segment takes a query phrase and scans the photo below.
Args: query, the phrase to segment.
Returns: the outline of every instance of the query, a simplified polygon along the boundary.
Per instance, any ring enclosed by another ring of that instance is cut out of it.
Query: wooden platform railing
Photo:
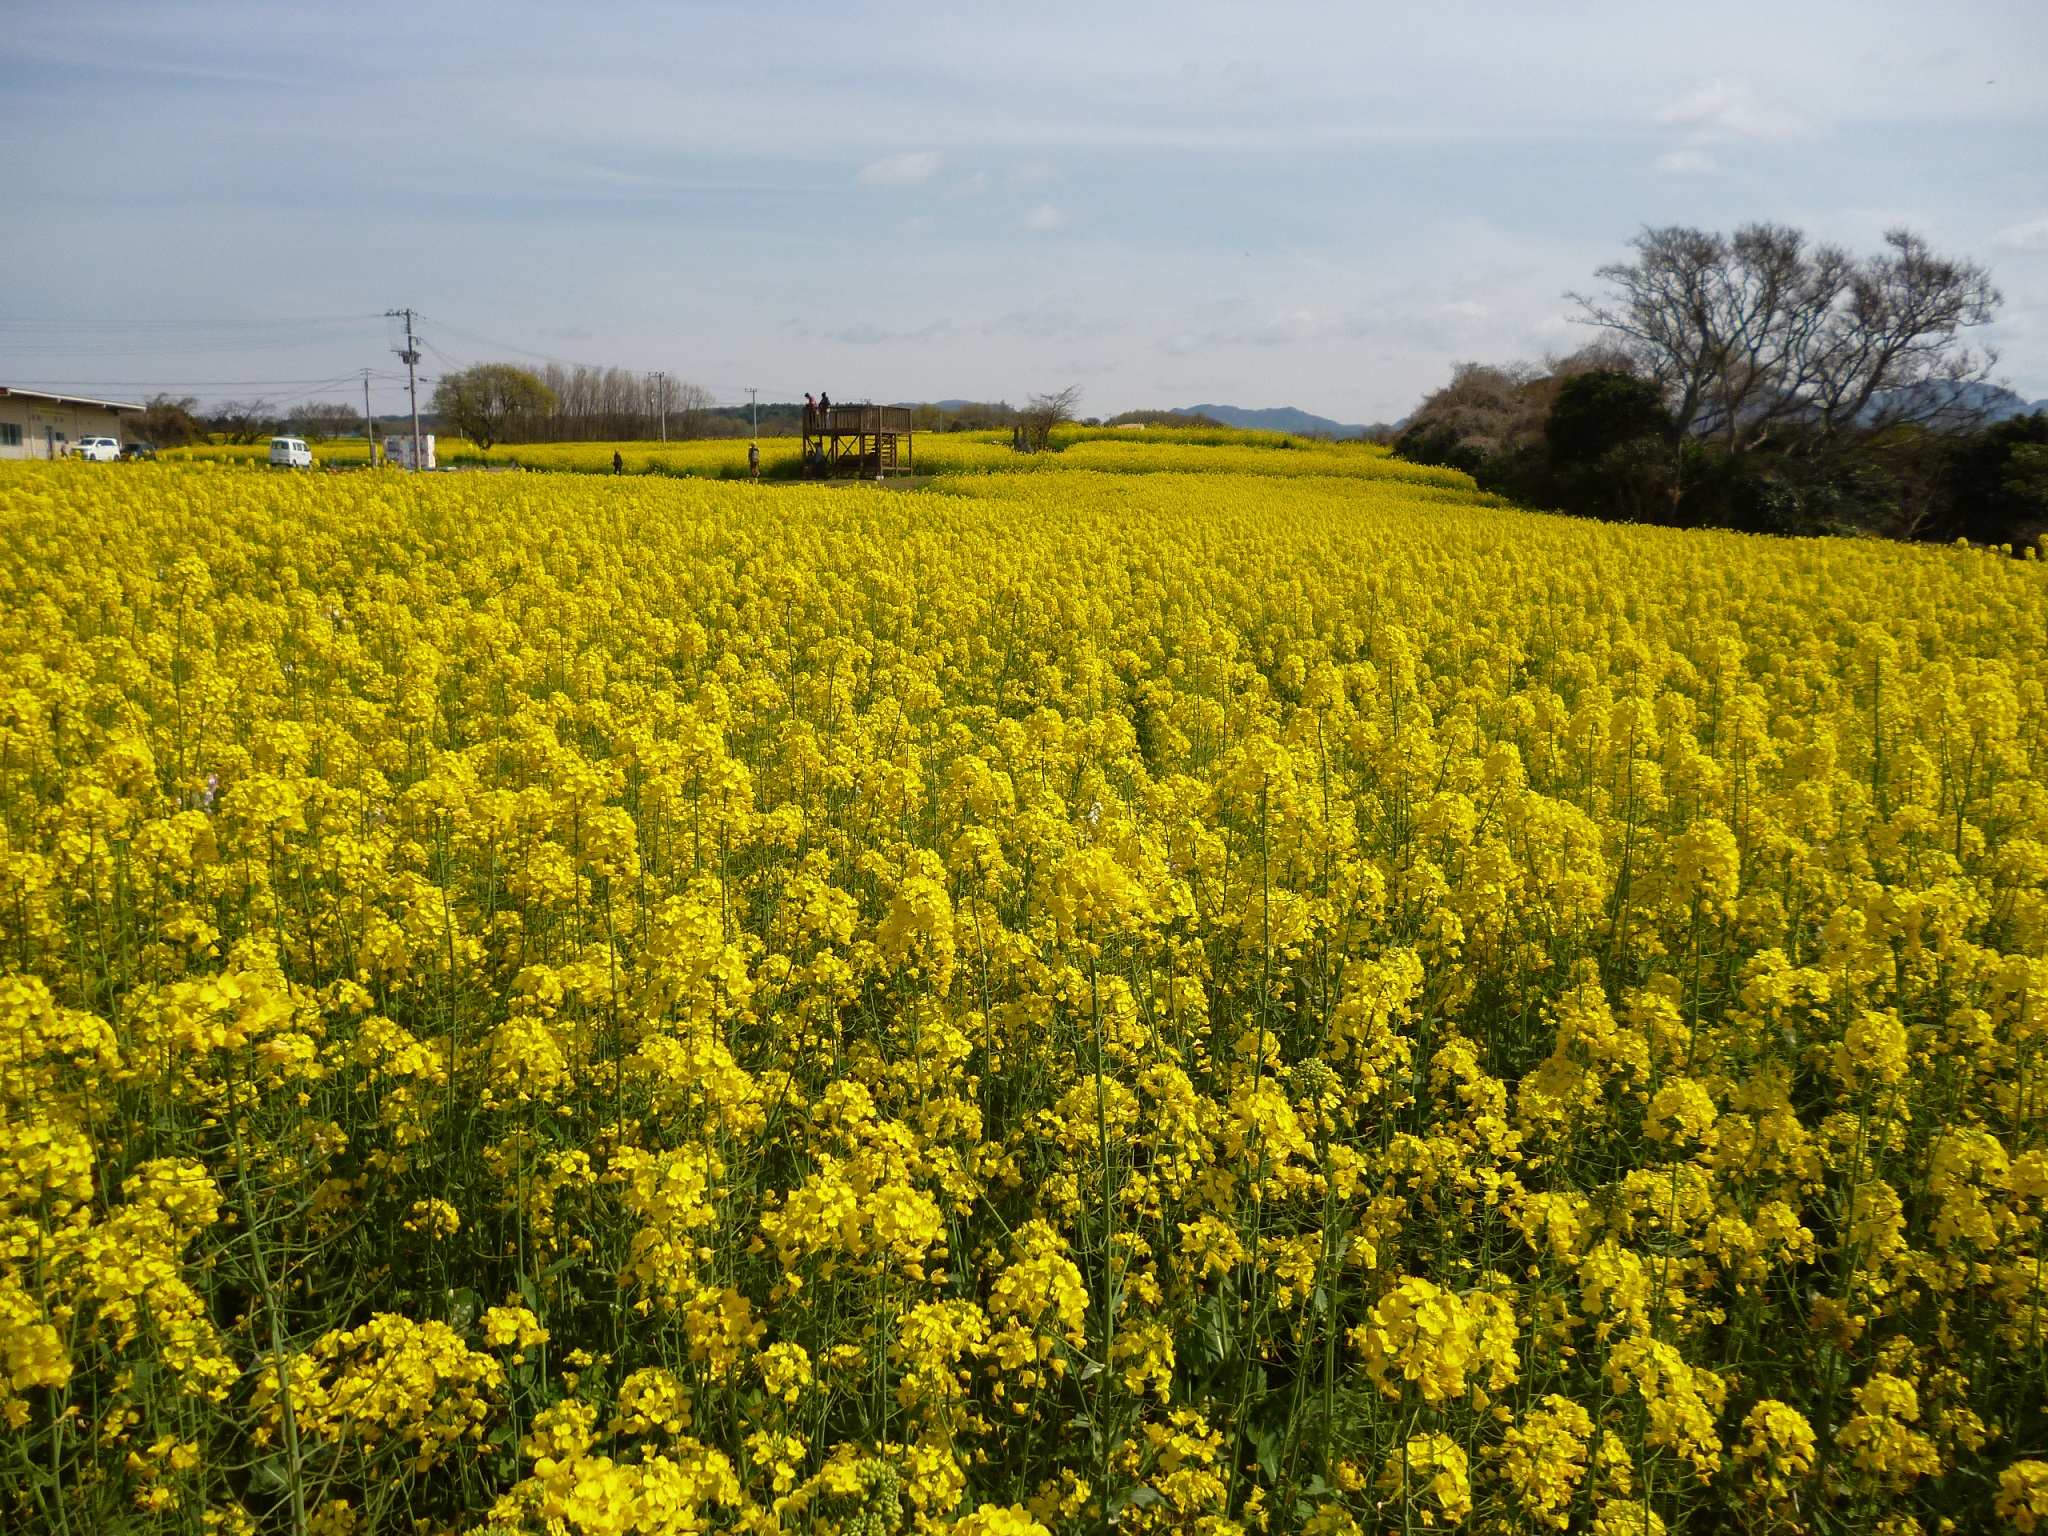
[[[908,433],[913,430],[913,410],[907,407],[855,404],[808,408],[804,413],[803,427],[807,435],[850,435],[884,433]]]

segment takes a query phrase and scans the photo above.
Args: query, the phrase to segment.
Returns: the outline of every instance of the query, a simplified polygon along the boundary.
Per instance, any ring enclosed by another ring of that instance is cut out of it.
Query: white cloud
[[[957,184],[951,189],[952,196],[967,197],[977,195],[985,191],[990,184],[990,179],[986,170],[977,170]]]
[[[983,329],[990,335],[1015,335],[1041,341],[1099,338],[1118,329],[1118,324],[1095,313],[1084,313],[1074,305],[1052,297],[1042,296],[1025,305],[987,322]]]
[[[944,156],[936,151],[903,152],[872,162],[858,173],[857,180],[865,185],[913,185],[923,183],[935,173],[943,162]]]
[[[1057,179],[1059,174],[1054,167],[1044,160],[1020,163],[1009,171],[1008,180],[1014,185],[1027,185]]]
[[[2026,251],[2048,251],[2048,213],[2006,229],[1998,238],[1998,244],[2009,248]]]
[[[1750,84],[1735,80],[1721,80],[1707,84],[1656,115],[1657,123],[1680,130],[1688,142],[1696,144],[1744,140],[1777,141],[1807,136],[1814,130],[1805,118],[1764,101]]]
[[[1703,150],[1692,148],[1683,148],[1666,153],[1658,157],[1655,162],[1656,169],[1664,173],[1677,175],[1711,173],[1719,169],[1718,162]]]
[[[1350,338],[1364,333],[1364,324],[1357,314],[1318,311],[1305,308],[1251,312],[1239,305],[1222,305],[1191,324],[1180,326],[1159,337],[1155,345],[1170,355],[1182,357],[1196,356],[1227,348],[1294,347]]]
[[[908,343],[944,342],[955,334],[955,326],[949,318],[940,317],[919,326],[893,326],[872,321],[863,321],[839,328],[808,333],[853,346],[881,346]]]
[[[1018,227],[1032,231],[1048,231],[1060,228],[1070,222],[1071,215],[1047,201],[1018,219]]]
[[[937,220],[930,216],[918,216],[906,220],[896,226],[897,233],[905,235],[918,235],[930,232],[937,227]]]

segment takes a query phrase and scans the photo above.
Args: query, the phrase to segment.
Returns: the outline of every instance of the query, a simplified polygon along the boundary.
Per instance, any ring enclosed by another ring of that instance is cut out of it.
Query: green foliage
[[[1675,426],[1657,388],[1644,380],[1606,369],[1594,369],[1566,378],[1558,387],[1543,424],[1550,463],[1559,468],[1583,468],[1597,464],[1615,450],[1648,439],[1669,441]]]
[[[433,398],[433,410],[453,429],[485,450],[502,438],[507,422],[516,417],[545,413],[556,405],[556,394],[531,373],[509,364],[478,364],[468,369],[445,375],[438,381]]]

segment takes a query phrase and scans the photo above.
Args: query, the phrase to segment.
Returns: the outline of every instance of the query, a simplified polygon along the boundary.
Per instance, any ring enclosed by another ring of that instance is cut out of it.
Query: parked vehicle
[[[313,457],[309,446],[304,439],[293,437],[273,437],[270,442],[268,463],[274,467],[298,467],[309,468],[313,466]]]
[[[136,461],[156,459],[156,451],[152,443],[132,441],[122,446],[121,456],[126,459]]]
[[[121,455],[121,446],[117,438],[103,436],[92,436],[79,439],[74,451],[77,457],[88,462],[105,463],[117,462]]]

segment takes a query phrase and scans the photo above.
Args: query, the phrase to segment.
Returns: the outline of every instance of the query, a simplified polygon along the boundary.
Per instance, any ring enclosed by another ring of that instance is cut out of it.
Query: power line
[[[320,385],[351,382],[354,373],[331,378],[309,379],[232,380],[142,380],[8,379],[3,382],[21,388],[122,388],[145,389],[196,388],[271,388]],[[397,373],[379,373],[375,376],[383,380],[396,380]]]
[[[309,328],[377,320],[382,316],[375,314],[346,314],[326,316],[300,316],[272,319],[219,319],[176,321],[149,321],[0,317],[0,332],[32,330],[81,331],[178,332],[209,330]]]
[[[499,353],[508,353],[561,366],[603,372],[617,366],[573,359],[537,351],[465,331],[439,318],[421,314],[417,317],[424,323],[431,323],[441,333]],[[746,387],[732,384],[728,381],[705,380],[706,387],[736,395],[745,392]],[[790,403],[804,392],[800,388],[789,386],[762,386],[772,392],[787,395]],[[454,365],[453,361],[427,343],[434,353]]]
[[[30,339],[30,345],[11,340],[5,350],[15,356],[139,356],[151,351],[228,351],[313,343],[323,328],[355,325],[387,316],[348,314],[331,316],[177,321],[78,321],[0,318],[0,337],[15,335]],[[337,379],[21,380],[24,388],[217,389],[319,388],[339,383],[355,383],[355,373]],[[417,334],[420,323],[431,323],[438,331],[484,349],[566,367],[605,372],[616,366],[567,358],[472,333],[413,309],[409,350],[424,349],[453,370],[466,365]],[[723,408],[739,404],[748,389],[727,381],[705,380]],[[37,339],[82,335],[84,343],[34,345]],[[121,347],[108,344],[112,337],[125,334],[143,339],[140,345]],[[767,391],[795,400],[801,389],[770,386]],[[209,345],[209,337],[232,337],[237,331],[252,338]],[[665,404],[669,374],[664,370],[650,375],[660,379]],[[405,311],[392,311],[387,318],[403,318]],[[295,339],[278,333],[297,332]]]

